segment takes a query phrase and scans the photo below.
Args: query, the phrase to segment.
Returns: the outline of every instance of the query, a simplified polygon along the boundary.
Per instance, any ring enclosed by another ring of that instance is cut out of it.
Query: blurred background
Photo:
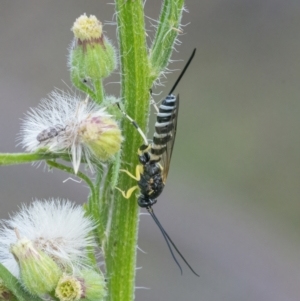
[[[168,66],[175,71],[167,76],[164,88],[156,89],[155,93],[163,92],[157,101],[168,92],[193,49],[197,47],[196,57],[177,89],[181,98],[178,133],[167,185],[155,209],[158,217],[183,254],[201,277],[195,277],[183,263],[183,276],[172,260],[162,236],[150,217],[142,214],[140,223],[139,246],[148,254],[138,253],[137,286],[150,289],[137,289],[136,300],[151,300],[258,301],[300,301],[300,159],[299,129],[300,125],[300,2],[292,0],[280,1],[242,0],[186,0],[188,12],[183,15],[184,33],[180,38],[182,44],[172,58],[177,61]],[[22,150],[15,144],[24,112],[35,106],[55,88],[66,89],[70,83],[66,65],[68,47],[72,38],[71,27],[75,19],[83,13],[94,14],[105,24],[106,35],[117,45],[115,25],[106,24],[113,20],[114,6],[105,1],[73,1],[2,0],[0,6],[0,116],[1,152],[14,152]],[[84,185],[69,181],[62,183],[69,176],[59,171],[48,172],[42,167],[22,166],[0,167],[0,218],[5,218],[17,210],[21,202],[29,203],[36,198],[61,197],[83,203],[86,199],[88,191]],[[106,92],[119,96],[119,76],[117,71],[107,82]],[[161,1],[153,0],[145,4],[146,16],[158,18]],[[153,37],[153,30],[147,20],[148,34]]]

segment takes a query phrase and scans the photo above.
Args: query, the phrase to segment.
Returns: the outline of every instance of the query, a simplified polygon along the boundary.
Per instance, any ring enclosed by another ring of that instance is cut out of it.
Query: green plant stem
[[[103,182],[106,180],[105,173],[105,169],[99,166],[98,167],[96,172],[95,187],[95,197],[89,199],[88,207],[91,215],[97,223],[97,228],[96,230],[97,236],[96,238],[99,243],[99,246],[103,246],[103,242],[105,238],[105,223],[103,218],[104,210],[102,204],[103,203],[101,199],[102,199],[103,190],[101,186],[103,186]],[[106,203],[110,200],[106,199]]]
[[[0,153],[0,165],[12,165],[30,163],[36,161],[52,159],[63,157],[62,154],[46,153]]]
[[[96,98],[94,99],[96,103],[100,104],[103,103],[104,99],[104,95],[103,84],[101,79],[97,80],[94,80],[93,82],[95,90],[95,96]]]
[[[77,172],[79,173],[75,174],[73,168],[72,168],[56,162],[55,161],[47,160],[46,162],[49,166],[54,167],[70,174],[74,175],[83,180],[87,183],[90,188],[92,197],[95,198],[96,192],[94,185],[87,175],[79,171]]]
[[[143,5],[143,0],[130,1],[115,0],[121,61],[122,87],[122,97],[125,101],[125,110],[131,117],[137,121],[142,130],[146,130],[148,121],[149,103],[149,88],[148,83],[149,69],[146,48]],[[107,300],[116,301],[132,301],[134,297],[138,221],[138,206],[134,195],[128,200],[124,199],[120,193],[115,191],[110,203],[109,218],[111,224],[107,244],[105,244],[105,258],[107,271],[108,285],[108,295]],[[123,133],[125,137],[124,143],[122,147],[123,151],[121,168],[128,169],[133,173],[137,162],[137,157],[136,152],[142,141],[138,133],[128,121],[124,119],[123,124]],[[122,189],[125,190],[137,184],[131,178],[124,174],[120,174],[118,186]]]
[[[73,74],[71,71],[71,78],[72,82],[78,89],[82,91],[88,95],[93,99],[97,99],[96,93],[89,87],[84,83],[82,81],[79,77],[78,79],[77,73],[73,72]]]

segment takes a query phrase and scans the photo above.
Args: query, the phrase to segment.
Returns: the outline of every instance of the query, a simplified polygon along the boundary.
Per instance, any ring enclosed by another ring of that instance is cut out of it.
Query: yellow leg
[[[120,172],[124,172],[125,173],[132,178],[137,181],[139,181],[143,172],[143,166],[141,165],[137,165],[136,168],[136,174],[135,176],[128,171],[129,170],[120,169]],[[136,185],[127,190],[127,192],[124,191],[117,187],[115,188],[118,190],[122,193],[123,197],[127,199],[130,198],[130,197],[135,190],[139,188],[137,185]]]
[[[121,192],[124,198],[129,199],[132,194],[138,187],[137,185],[135,186],[134,186],[127,190],[127,192],[121,190],[120,188],[116,187],[115,188]]]
[[[125,173],[132,178],[137,181],[141,180],[140,179],[140,176],[143,171],[143,166],[141,165],[137,165],[136,168],[136,176],[135,176],[128,171],[129,170],[120,169],[120,172],[124,172]]]

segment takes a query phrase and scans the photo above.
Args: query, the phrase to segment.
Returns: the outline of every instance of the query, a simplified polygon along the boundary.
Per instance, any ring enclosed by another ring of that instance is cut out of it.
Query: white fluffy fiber
[[[43,99],[39,105],[35,108],[31,108],[22,121],[20,137],[19,136],[20,143],[28,152],[33,152],[45,146],[50,152],[68,152],[72,154],[72,162],[74,167],[75,173],[77,173],[81,160],[81,156],[84,155],[89,163],[90,150],[81,142],[80,131],[80,127],[87,118],[96,117],[110,117],[110,116],[105,109],[100,107],[93,102],[89,102],[88,99],[84,100],[80,99],[77,95],[72,95],[68,93],[56,90],[49,94],[48,99]],[[37,136],[43,131],[57,126],[58,125],[64,129],[59,132],[57,136],[51,137],[43,141],[38,141]]]
[[[19,276],[19,270],[17,262],[9,250],[11,245],[17,242],[17,238],[14,229],[17,229],[21,237],[26,237],[33,242],[36,248],[42,250],[50,256],[62,267],[77,267],[86,264],[86,248],[90,246],[96,246],[90,232],[94,229],[94,224],[90,219],[86,217],[83,208],[67,200],[61,200],[53,199],[49,201],[34,201],[30,206],[23,205],[18,213],[8,220],[1,221],[0,230],[0,261],[11,273],[17,277]]]

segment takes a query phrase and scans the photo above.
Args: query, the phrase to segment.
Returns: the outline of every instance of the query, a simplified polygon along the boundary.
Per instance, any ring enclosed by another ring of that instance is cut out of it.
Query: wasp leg
[[[127,190],[127,192],[121,190],[120,188],[116,187],[115,188],[122,193],[123,197],[127,199],[129,199],[134,191],[138,188],[137,184],[136,186],[134,186]]]
[[[137,165],[136,168],[135,176],[128,171],[129,170],[120,169],[120,171],[125,173],[132,178],[137,181],[139,181],[141,177],[141,173],[143,172],[143,166],[141,165]]]
[[[143,172],[143,166],[141,165],[137,165],[136,168],[136,176],[135,176],[128,171],[129,170],[120,169],[120,171],[125,173],[132,178],[137,181],[139,181],[141,177],[141,173]],[[115,188],[121,192],[124,198],[128,199],[137,188],[140,188],[136,185],[127,190],[127,192],[124,191],[117,187]]]

